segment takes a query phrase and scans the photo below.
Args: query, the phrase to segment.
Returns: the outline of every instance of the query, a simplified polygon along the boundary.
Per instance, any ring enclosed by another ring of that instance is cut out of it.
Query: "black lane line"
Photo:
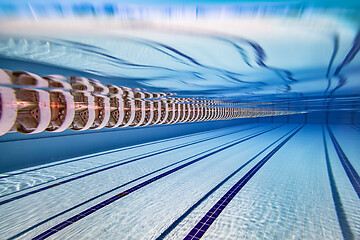
[[[328,174],[331,190],[337,216],[338,220],[344,240],[350,240],[355,239],[348,222],[347,218],[341,199],[340,194],[337,187],[334,175],[333,174],[332,168],[328,152],[327,144],[325,134],[324,126],[322,126],[323,135],[323,139],[325,151],[325,155]]]
[[[212,189],[207,193],[199,200],[194,204],[183,214],[168,227],[157,239],[157,240],[161,240],[163,239],[174,229],[194,210],[217,190],[222,186],[229,180],[234,176],[241,170],[250,163],[267,150],[279,141],[288,135],[292,132],[299,127],[296,127],[272,143],[249,160],[232,173]]]
[[[359,198],[360,198],[360,178],[356,171],[353,167],[337,141],[332,131],[328,125],[327,128],[334,146],[341,163],[353,187]]]
[[[83,157],[72,160],[57,163],[50,165],[40,167],[14,173],[8,174],[5,173],[1,174],[0,179],[18,175],[30,172],[44,169],[52,167],[69,163],[84,160],[88,158],[90,158],[104,155],[128,150],[132,149],[160,143],[171,140],[176,140],[188,137],[191,137],[203,134],[205,134],[209,132],[217,131],[218,129],[216,130],[212,130],[204,132],[187,135],[177,137],[168,139],[161,140],[153,142],[143,144],[134,146],[126,147],[117,150],[107,151],[102,153],[94,154],[90,156]],[[261,126],[256,126],[255,127],[251,127],[248,129],[259,127]]]
[[[199,239],[203,236],[206,231],[215,220],[229,203],[242,188],[254,175],[279,149],[304,127],[304,125],[300,127],[288,137],[284,140],[275,148],[260,161],[248,172],[219,200],[206,214],[195,226],[187,235],[184,239],[185,240]]]
[[[77,208],[82,206],[103,196],[119,189],[130,184],[149,176],[166,169],[173,166],[191,159],[198,156],[205,154],[205,153],[213,151],[215,148],[211,148],[212,149],[209,149],[191,156],[161,168],[137,178],[134,179],[128,182],[116,187],[98,195],[91,198],[68,209],[61,212],[32,226],[13,236],[7,239],[10,240],[15,239],[36,228],[66,213],[74,210]],[[216,148],[220,148],[236,141],[238,141],[238,139],[236,139],[218,146]],[[247,135],[251,137],[252,134]],[[246,136],[244,137],[240,137],[243,138],[248,137]]]
[[[220,135],[210,138],[203,138],[199,140],[194,140],[190,142],[186,143],[178,144],[174,146],[161,149],[150,152],[143,154],[138,155],[111,162],[106,164],[91,168],[78,172],[74,173],[51,180],[32,186],[22,189],[18,191],[5,194],[1,196],[0,197],[1,198],[11,195],[20,193],[21,192],[53,182],[61,180],[61,179],[71,177],[71,176],[86,172],[114,164],[118,162],[122,162],[130,159],[139,158],[147,158],[149,154],[153,154],[155,153],[160,154],[167,150],[171,151],[179,148],[186,147],[192,144],[202,143],[203,142],[215,139],[221,137],[238,133],[247,130],[254,129],[265,125],[257,125],[259,126],[255,126],[239,130],[240,131],[228,133]],[[89,156],[79,160],[84,160],[84,159],[93,157],[95,156]],[[98,155],[105,155],[109,153],[110,154],[108,151],[107,153],[103,153]],[[53,184],[52,187],[60,185],[58,184]],[[128,149],[124,149],[122,150],[114,150],[117,151],[123,151]],[[165,141],[167,140],[163,140],[161,142]],[[0,202],[1,206],[2,202]],[[75,160],[70,160],[73,161]]]
[[[0,201],[0,206],[7,203],[26,197],[45,190],[79,179],[111,169],[117,167],[130,163],[141,160],[161,154],[182,148],[199,143],[204,142],[215,139],[220,137],[237,133],[237,132],[233,132],[231,133],[225,134],[221,136],[218,136],[193,142],[192,142],[179,146],[172,147],[168,149],[153,153],[152,153],[145,155],[141,155],[140,157],[136,157],[130,160],[126,161],[122,159],[120,163],[103,168],[90,172],[65,180],[44,187],[22,194],[7,199],[2,201]],[[239,132],[247,130],[249,129],[239,130],[238,132]],[[53,181],[49,181],[45,183],[43,184],[46,184]],[[106,165],[101,165],[103,166],[101,166],[95,168],[103,167]],[[75,173],[71,175],[78,174],[79,173]],[[108,165],[112,164],[114,163],[108,163],[110,164]],[[86,170],[84,171],[88,171],[90,170]],[[36,186],[36,187],[40,185],[40,184]],[[68,177],[70,176],[65,176]],[[55,181],[57,180],[52,180]]]
[[[50,236],[72,224],[100,209],[126,196],[131,193],[136,191],[152,183],[173,173],[195,163],[217,153],[225,150],[236,145],[263,134],[271,131],[277,128],[282,127],[280,126],[274,128],[257,133],[247,137],[243,137],[242,139],[216,150],[206,154],[193,160],[186,163],[175,168],[158,175],[124,191],[90,208],[89,208],[82,212],[72,217],[49,229],[32,239],[34,240],[41,239],[45,239]]]

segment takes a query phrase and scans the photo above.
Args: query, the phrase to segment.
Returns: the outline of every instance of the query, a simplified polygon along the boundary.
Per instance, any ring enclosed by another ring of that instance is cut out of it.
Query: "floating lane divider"
[[[304,125],[297,129],[297,130],[284,140],[275,148],[261,160],[248,172],[219,200],[206,214],[195,226],[187,235],[183,240],[195,240],[200,239],[215,220],[235,196],[242,188],[254,175],[279,149],[304,127]]]
[[[12,197],[2,201],[0,201],[0,206],[7,203],[26,197],[57,186],[76,180],[101,172],[117,167],[130,163],[141,160],[161,154],[182,148],[199,143],[205,142],[211,140],[228,135],[234,134],[243,131],[248,130],[253,128],[246,128],[248,129],[243,129],[237,132],[233,132],[210,138],[200,140],[191,142],[190,143],[182,144],[162,150],[157,152],[139,156],[127,161],[123,162],[118,163],[114,165],[112,165],[114,162],[105,165],[111,165],[107,167],[103,168],[90,172],[65,180],[43,187],[40,188],[29,192]],[[100,166],[100,167],[104,167],[104,165]],[[124,159],[120,160],[124,161]],[[84,171],[88,171],[90,170],[86,170]],[[78,174],[80,173],[76,173],[74,174]],[[70,176],[65,176],[68,177]],[[41,184],[37,185],[38,186]]]
[[[173,173],[208,157],[222,151],[241,143],[261,135],[276,129],[284,125],[282,125],[271,129],[259,132],[243,138],[228,145],[206,154],[186,163],[175,168],[158,175],[135,186],[110,198],[97,204],[94,206],[68,219],[49,229],[37,236],[32,239],[34,240],[45,239],[49,237],[72,224],[78,221],[95,212],[104,207],[109,205],[114,202],[152,183]]]
[[[299,127],[296,127],[282,136],[258,153],[253,157],[233,172],[213,188],[194,204],[184,213],[167,228],[157,239],[157,240],[161,240],[165,238],[172,230],[176,228],[181,221],[182,221],[194,210],[217,190],[246,166],[271,147],[281,140],[282,139],[297,129]]]
[[[118,152],[126,151],[128,150],[146,146],[158,144],[164,142],[171,140],[177,140],[182,139],[188,137],[192,137],[200,135],[218,131],[218,129],[214,130],[212,130],[204,132],[191,134],[172,138],[168,139],[161,140],[153,142],[141,144],[140,145],[125,147],[120,149],[103,152],[102,153],[92,154],[88,156],[75,159],[67,161],[63,161],[58,163],[53,164],[31,169],[8,174],[6,173],[1,174],[0,179],[6,178],[35,171],[44,169],[69,163],[75,162],[87,159],[93,157],[95,157],[113,153]],[[264,125],[260,125],[258,126],[239,130],[242,131],[262,126]],[[30,140],[34,140],[32,139],[25,139],[21,140],[18,141]],[[81,134],[91,134],[93,133],[88,133],[84,132]],[[102,132],[94,132],[95,134],[98,133],[104,133]],[[74,136],[72,135],[64,135],[67,136]],[[120,130],[124,131],[124,128]],[[63,138],[63,135],[59,136]],[[76,135],[80,135],[78,134],[73,134]],[[56,136],[51,136],[54,137],[58,137]],[[223,136],[225,135],[221,135],[219,136]],[[35,139],[39,139],[41,138],[37,138]]]
[[[215,148],[212,148],[207,150],[197,153],[196,154],[168,165],[156,170],[134,179],[130,181],[111,189],[107,191],[97,195],[91,198],[76,205],[56,214],[24,230],[9,238],[7,239],[10,240],[18,238],[28,232],[64,214],[74,210],[99,198],[103,196],[111,193],[117,190],[130,184],[152,175],[159,172],[176,165],[207,153],[215,150]],[[236,139],[218,146],[216,146],[216,148],[220,148],[227,145],[239,140],[239,139],[240,138]],[[253,134],[251,134],[247,136],[251,136]],[[245,137],[240,137],[243,138]]]
[[[360,198],[360,178],[358,174],[350,162],[340,146],[333,133],[329,126],[327,126],[327,128],[334,146],[341,163],[353,187],[359,198]]]

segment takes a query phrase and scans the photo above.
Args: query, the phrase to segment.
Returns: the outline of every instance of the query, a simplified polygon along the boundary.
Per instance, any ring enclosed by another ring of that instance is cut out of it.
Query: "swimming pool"
[[[343,5],[297,2],[269,2],[185,4],[166,5],[122,4],[118,2],[95,2],[79,3],[71,1],[42,3],[34,1],[27,4],[8,2],[0,3],[0,69],[0,135],[0,239],[353,239],[360,238],[360,170],[359,57],[360,42],[358,6],[350,2]]]

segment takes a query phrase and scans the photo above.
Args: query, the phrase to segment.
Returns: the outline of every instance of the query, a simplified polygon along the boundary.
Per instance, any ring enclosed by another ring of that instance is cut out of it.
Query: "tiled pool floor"
[[[67,239],[260,239],[360,239],[360,162],[359,155],[360,130],[357,126],[337,125],[251,124],[219,129],[100,153],[47,164],[0,175],[0,239],[29,239],[34,238]]]

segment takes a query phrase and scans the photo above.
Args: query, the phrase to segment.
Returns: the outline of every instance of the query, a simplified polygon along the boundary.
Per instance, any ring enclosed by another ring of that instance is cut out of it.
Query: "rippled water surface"
[[[14,32],[11,28],[18,29],[15,36],[3,35],[0,40],[0,53],[3,57],[36,62],[106,77],[108,81],[120,84],[124,81],[130,81],[132,85],[152,89],[159,89],[186,94],[215,97],[224,97],[245,101],[258,101],[262,99],[281,101],[285,98],[314,100],[326,97],[339,97],[338,101],[347,104],[341,97],[346,96],[356,97],[359,86],[356,80],[358,76],[358,58],[359,42],[358,23],[343,16],[336,17],[335,13],[312,13],[310,8],[301,15],[295,16],[282,15],[278,16],[257,15],[234,18],[201,18],[193,21],[188,19],[183,20],[169,19],[162,21],[145,21],[137,20],[120,22],[107,20],[85,20],[70,22],[52,20],[60,30],[56,31],[51,29],[51,24],[43,23],[34,24],[32,31],[26,31],[26,24],[14,22],[4,28],[3,32]],[[22,33],[30,36],[20,37]],[[65,33],[60,29],[68,29]]]

